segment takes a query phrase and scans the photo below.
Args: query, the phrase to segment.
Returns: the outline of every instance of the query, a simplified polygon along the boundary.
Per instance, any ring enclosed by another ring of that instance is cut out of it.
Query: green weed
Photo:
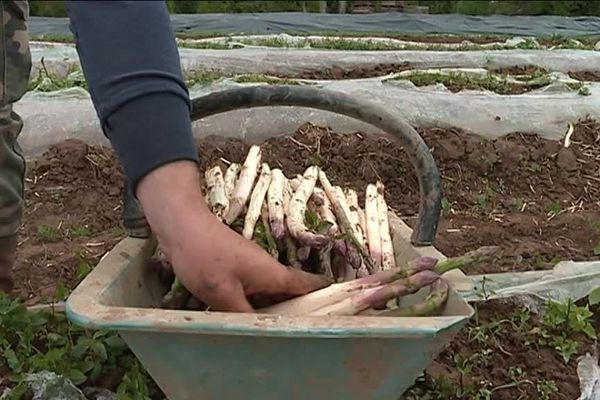
[[[225,75],[219,72],[210,70],[195,70],[188,73],[185,78],[185,82],[188,87],[191,87],[197,85],[201,86],[205,86],[210,84],[218,80],[223,78]]]
[[[91,230],[89,226],[85,225],[81,226],[78,226],[67,228],[65,232],[65,236],[72,239],[74,238],[85,237],[90,235],[91,234]]]
[[[549,216],[555,216],[559,214],[562,210],[562,209],[559,203],[555,201],[553,201],[547,206],[546,211]]]
[[[440,83],[453,92],[458,92],[462,90],[487,90],[499,94],[510,94],[518,92],[520,89],[508,82],[506,78],[497,74],[489,73],[485,77],[471,76],[461,72],[439,73],[417,72],[415,73],[395,78],[395,79],[410,80],[416,87],[428,86]],[[529,82],[526,88],[533,89],[546,86],[551,82],[548,77],[545,79],[539,79]]]
[[[444,197],[441,201],[441,206],[444,213],[447,214],[452,210],[452,204],[448,199]]]
[[[38,72],[38,75],[34,78],[29,80],[28,85],[28,91],[48,92],[76,87],[80,87],[88,91],[87,83],[82,71],[78,67],[71,65],[65,76],[60,76],[49,72],[42,57],[41,62],[41,67]]]
[[[550,400],[554,394],[558,393],[558,389],[554,380],[548,380],[544,379],[539,382],[536,386],[536,388],[541,400]]]
[[[58,240],[60,236],[59,228],[54,226],[43,224],[45,225],[39,225],[37,233],[38,238],[43,242],[54,242]]]
[[[6,369],[9,386],[16,389],[10,396],[18,400],[26,388],[25,379],[27,374],[44,370],[51,371],[69,378],[76,385],[94,384],[103,376],[116,370],[126,373],[117,391],[123,399],[140,400],[149,400],[160,393],[137,360],[117,333],[108,331],[90,331],[72,324],[67,319],[64,314],[44,311],[32,312],[19,302],[9,300],[6,295],[0,293],[0,369]]]

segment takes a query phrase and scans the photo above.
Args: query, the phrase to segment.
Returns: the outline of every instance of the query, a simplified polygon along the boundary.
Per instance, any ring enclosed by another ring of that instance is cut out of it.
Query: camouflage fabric
[[[27,23],[29,12],[27,1],[5,0],[0,0],[1,11],[0,22],[1,31],[0,40],[0,150],[0,237],[8,236],[16,233],[20,227],[24,197],[24,185],[25,161],[20,147],[17,140],[23,126],[22,120],[13,110],[12,104],[19,100],[26,91],[31,70],[31,57],[29,47]]]
[[[13,103],[20,99],[27,89],[31,68],[31,58],[29,46],[28,31],[27,22],[29,14],[28,2],[21,0],[0,0],[2,11],[1,19],[0,54],[2,61],[0,65],[2,79],[0,82],[0,105],[5,105]]]

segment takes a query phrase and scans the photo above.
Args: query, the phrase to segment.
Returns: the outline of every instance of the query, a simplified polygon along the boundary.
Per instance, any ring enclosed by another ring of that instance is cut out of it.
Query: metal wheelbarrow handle
[[[439,171],[428,147],[416,130],[401,118],[378,105],[364,100],[360,100],[341,93],[318,88],[302,86],[267,85],[229,89],[212,93],[192,99],[191,121],[233,110],[269,106],[295,106],[318,109],[345,115],[375,126],[390,135],[403,147],[416,171],[419,183],[420,197],[418,220],[410,240],[414,246],[427,246],[432,244],[436,235],[441,209],[441,183]]]

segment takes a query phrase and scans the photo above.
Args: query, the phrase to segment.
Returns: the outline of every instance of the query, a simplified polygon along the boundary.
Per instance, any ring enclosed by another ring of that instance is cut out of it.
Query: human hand
[[[220,221],[208,210],[199,187],[199,175],[195,164],[186,160],[167,164],[151,172],[139,183],[137,193],[148,221],[160,244],[162,251],[173,266],[176,275],[184,286],[196,297],[217,311],[253,312],[253,308],[247,300],[247,296],[260,295],[290,297],[307,293],[327,286],[332,283],[328,278],[285,267],[257,245],[238,234]]]

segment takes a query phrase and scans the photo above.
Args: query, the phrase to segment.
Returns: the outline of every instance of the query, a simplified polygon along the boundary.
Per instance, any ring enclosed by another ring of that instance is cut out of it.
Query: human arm
[[[141,203],[149,223],[182,283],[195,295],[217,310],[252,311],[245,296],[252,294],[280,294],[299,295],[325,286],[331,282],[318,276],[285,268],[252,242],[246,240],[216,219],[206,207],[199,185],[198,159],[191,129],[189,95],[183,79],[177,46],[165,3],[152,1],[66,1],[82,67],[101,125],[116,152],[134,191]]]

